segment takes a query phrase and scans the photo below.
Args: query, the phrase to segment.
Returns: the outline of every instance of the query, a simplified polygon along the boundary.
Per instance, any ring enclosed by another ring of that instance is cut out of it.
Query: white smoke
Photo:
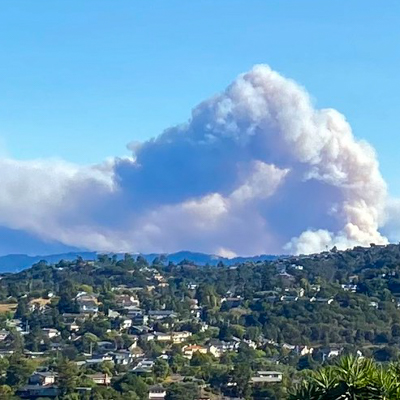
[[[387,243],[378,230],[383,225],[386,200],[386,185],[380,173],[376,154],[370,145],[355,138],[343,115],[332,109],[318,110],[314,108],[306,91],[294,82],[283,77],[263,64],[238,77],[223,93],[202,103],[193,110],[192,117],[187,124],[169,129],[153,140],[131,146],[134,152],[133,159],[116,159],[105,165],[84,168],[58,161],[22,162],[6,159],[1,160],[0,225],[32,232],[47,240],[56,240],[69,245],[99,250],[122,251],[170,251],[189,249],[229,255],[259,253],[312,253],[334,246],[341,248],[352,246]]]

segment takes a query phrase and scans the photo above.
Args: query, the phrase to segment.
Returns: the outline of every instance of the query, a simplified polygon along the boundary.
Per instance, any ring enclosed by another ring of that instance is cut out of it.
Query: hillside
[[[94,252],[70,252],[61,254],[45,255],[31,256],[24,254],[13,254],[0,256],[0,273],[12,272],[13,273],[30,267],[34,264],[42,260],[51,264],[60,262],[61,260],[72,261],[81,256],[84,260],[95,260],[100,253]],[[275,260],[278,256],[270,255],[262,255],[250,257],[237,257],[230,259],[209,254],[186,251],[179,252],[168,254],[154,253],[141,255],[150,263],[156,258],[162,257],[167,262],[171,262],[178,263],[184,260],[196,263],[198,265],[217,265],[220,261],[227,265],[231,265],[242,262],[253,261]],[[123,258],[123,254],[117,254],[118,259]]]
[[[154,257],[150,264],[143,256],[100,255],[90,262],[80,258],[53,264],[41,262],[16,274],[5,274],[0,281],[0,330],[3,334],[0,351],[5,356],[11,372],[21,364],[30,370],[16,379],[10,372],[4,373],[0,381],[23,398],[29,386],[23,386],[41,372],[39,366],[28,359],[40,353],[42,366],[54,374],[64,370],[68,364],[79,387],[93,386],[90,377],[97,373],[108,374],[113,378],[109,390],[114,400],[127,399],[128,393],[135,392],[134,398],[148,398],[149,385],[164,384],[170,394],[190,390],[195,400],[203,383],[217,396],[243,397],[276,400],[284,399],[293,382],[304,376],[304,369],[317,369],[344,354],[364,355],[383,363],[397,360],[400,355],[400,245],[390,245],[339,251],[334,250],[308,256],[296,256],[270,260],[248,260],[232,265],[201,265],[185,260],[190,253],[178,254],[179,263],[169,262],[163,257]],[[267,382],[265,386],[253,385],[254,382]],[[95,387],[94,392],[99,395],[102,387]],[[55,353],[61,362],[54,365]],[[270,377],[261,375],[269,371]]]

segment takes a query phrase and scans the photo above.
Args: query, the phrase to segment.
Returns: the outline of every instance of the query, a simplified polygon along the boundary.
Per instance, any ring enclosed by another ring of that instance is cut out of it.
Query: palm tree
[[[395,364],[384,367],[369,359],[351,356],[347,356],[340,359],[335,365],[326,367],[318,371],[314,372],[297,387],[289,396],[289,400],[380,400],[400,400],[400,366]]]

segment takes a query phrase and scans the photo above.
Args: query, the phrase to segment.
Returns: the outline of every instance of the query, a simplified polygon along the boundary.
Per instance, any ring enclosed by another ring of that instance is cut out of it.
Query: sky
[[[0,3],[0,156],[20,161],[58,159],[81,166],[96,165],[114,157],[132,155],[127,145],[132,142],[144,142],[162,133],[165,129],[187,121],[198,104],[225,89],[239,74],[250,70],[256,64],[266,64],[283,76],[294,80],[310,94],[313,106],[318,109],[333,108],[344,114],[356,138],[367,140],[376,150],[382,174],[393,197],[400,196],[398,144],[400,129],[400,80],[397,75],[400,62],[400,5],[399,1],[341,0],[320,2],[307,0],[259,1],[254,0],[186,1],[114,2],[99,0],[57,2],[46,0],[37,1],[5,0]],[[11,229],[20,229],[19,224],[8,224]]]

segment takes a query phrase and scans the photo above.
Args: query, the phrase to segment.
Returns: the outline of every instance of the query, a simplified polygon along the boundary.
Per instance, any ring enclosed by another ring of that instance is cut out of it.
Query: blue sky
[[[400,126],[400,80],[398,76],[400,61],[400,3],[396,1],[306,1],[250,1],[223,0],[215,1],[91,1],[3,0],[0,4],[0,152],[19,159],[58,157],[82,164],[99,162],[109,156],[129,154],[125,144],[134,140],[143,140],[162,132],[167,127],[185,121],[196,104],[222,89],[238,75],[257,63],[266,63],[276,70],[304,85],[312,95],[318,107],[333,107],[345,114],[352,126],[357,137],[367,139],[377,150],[383,173],[392,194],[400,195],[400,184],[397,171],[400,166],[398,154]]]

